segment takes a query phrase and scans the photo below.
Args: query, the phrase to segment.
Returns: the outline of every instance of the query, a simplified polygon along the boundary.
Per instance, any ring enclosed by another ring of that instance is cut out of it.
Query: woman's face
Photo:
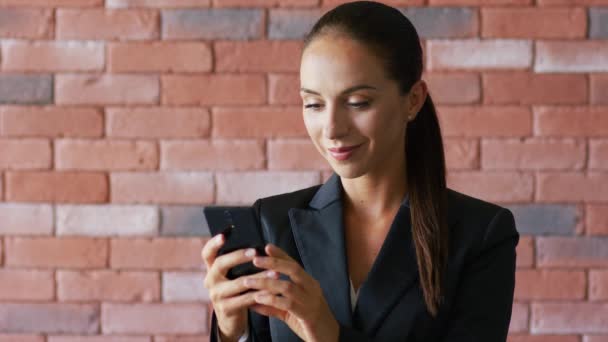
[[[314,39],[303,52],[300,71],[301,89],[300,93],[303,101],[303,118],[308,133],[317,149],[328,162],[336,173],[345,178],[354,178],[394,167],[405,167],[405,130],[408,116],[416,113],[411,110],[412,104],[408,95],[400,94],[397,82],[387,78],[383,63],[369,48],[358,42],[341,35],[327,34]],[[331,153],[330,148],[357,147],[349,153]]]

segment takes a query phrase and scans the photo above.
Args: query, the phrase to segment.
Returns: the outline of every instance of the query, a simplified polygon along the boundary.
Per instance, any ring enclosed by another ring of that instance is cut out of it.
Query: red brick
[[[586,230],[587,234],[592,235],[608,235],[608,205],[602,204],[588,204],[586,207]]]
[[[481,36],[485,38],[533,38],[540,39],[563,38],[582,38],[586,37],[587,27],[587,19],[586,10],[582,8],[481,8],[482,23]]]
[[[604,201],[608,200],[608,173],[595,172],[591,171],[586,173],[572,172],[542,172],[537,175],[537,181],[536,200],[543,202],[559,202],[588,201]]]
[[[553,74],[535,74],[524,72],[514,72],[506,73],[502,72],[500,73],[487,73],[482,76],[482,80],[485,104],[580,104],[587,103],[588,97],[588,85],[585,75]]]
[[[319,170],[323,169],[326,170],[330,169],[329,163],[323,158],[310,139],[292,139],[288,140],[272,140],[268,142],[268,169],[273,170]]]
[[[608,59],[604,57],[608,54],[608,43],[604,40],[594,40],[592,41],[538,41],[536,44],[536,54],[534,68],[535,72],[602,72],[608,70]]]
[[[302,104],[302,100],[299,94],[300,82],[299,75],[291,74],[269,74],[268,78],[269,96],[268,100],[270,104],[300,105]]]
[[[590,74],[590,100],[591,104],[600,105],[608,105],[608,74],[598,73],[600,74]]]
[[[300,41],[290,41],[274,40],[272,41],[256,41],[234,42],[228,41],[220,42],[216,42],[214,46],[216,66],[216,70],[224,72],[257,72],[261,71],[284,72],[295,72],[299,70],[300,64],[302,44]]]
[[[193,7],[207,7],[211,5],[211,0],[106,0],[106,7],[111,8],[138,7],[148,7],[171,8],[179,8],[184,7],[188,8]]]
[[[3,203],[0,206],[0,235],[53,235],[54,220],[53,207],[48,204],[41,204]]]
[[[318,4],[320,0],[213,0],[214,7],[275,7],[279,6],[284,7],[310,7],[314,6]]]
[[[52,271],[30,270],[22,270],[0,269],[0,299],[5,300],[21,300],[25,301],[38,300],[54,300],[54,279]]]
[[[267,99],[266,82],[264,75],[246,74],[217,74],[213,75],[169,75],[163,76],[161,80],[162,86],[162,103],[170,105],[186,105],[190,104],[203,105],[250,105],[263,104]]]
[[[516,262],[517,268],[520,269],[529,268],[534,266],[534,260],[535,256],[534,247],[534,239],[530,236],[521,236],[518,244],[516,248],[517,261]]]
[[[177,108],[145,107],[131,108],[110,108],[106,109],[107,119],[107,135],[111,137],[130,138],[191,138],[208,137],[210,134],[210,115],[207,109],[201,108]]]
[[[149,75],[130,75],[126,74],[122,75],[111,74],[91,75],[83,75],[74,74],[70,75],[55,75],[55,102],[62,104],[157,104],[159,100],[159,80],[157,76]]]
[[[507,341],[508,342],[580,342],[578,335],[509,335]]]
[[[13,7],[19,6],[34,7],[84,7],[103,6],[103,0],[0,0],[0,6]]]
[[[589,161],[589,169],[608,169],[608,139],[603,140],[590,140],[589,143],[590,152]]]
[[[266,159],[264,142],[260,140],[216,140],[194,141],[180,140],[182,141],[165,141],[161,142],[161,170],[248,170],[264,168]]]
[[[426,80],[431,98],[435,104],[466,104],[479,103],[481,100],[481,84],[480,75],[473,73],[430,73],[422,78]]]
[[[285,107],[281,108],[275,107],[220,107],[213,109],[212,115],[213,125],[212,136],[224,138],[258,138],[297,137],[308,137],[302,116],[302,110],[298,107]]]
[[[156,143],[148,141],[93,140],[67,140],[64,139],[55,141],[55,168],[69,170],[153,170],[158,168],[159,158]]]
[[[49,140],[39,139],[0,139],[0,169],[49,169],[51,166],[51,148]]]
[[[461,171],[448,173],[448,186],[456,190],[481,199],[492,202],[528,202],[532,200],[534,188],[533,189],[534,180],[532,174],[516,172],[491,171]]]
[[[99,335],[95,336],[75,335],[70,336],[66,335],[62,336],[48,336],[48,342],[152,342],[152,337],[146,336],[131,336],[114,334],[112,335]]]
[[[608,249],[606,249],[608,240],[604,237],[537,237],[537,261],[539,267],[568,268],[573,268],[594,267],[600,268],[608,266]]]
[[[481,163],[483,169],[574,169],[579,170],[585,166],[586,154],[586,146],[585,142],[581,140],[565,139],[544,139],[533,138],[525,140],[513,139],[503,139],[505,140],[493,139],[483,140],[481,146]]]
[[[535,135],[556,136],[593,137],[600,136],[608,136],[608,118],[605,114],[608,108],[600,106],[592,107],[577,107],[543,106],[543,107],[534,107]]]
[[[88,9],[84,10],[78,9],[59,9],[57,12],[57,36],[59,39],[114,40],[139,40],[156,39],[160,37],[159,14],[157,10],[145,9]]]
[[[509,333],[527,332],[529,328],[528,329],[529,313],[529,309],[528,304],[522,303],[513,303],[512,308],[512,312],[511,319],[509,327]]]
[[[160,301],[160,278],[157,272],[124,272],[105,270],[98,271],[57,271],[57,290],[58,300],[63,301],[118,301],[141,302]]]
[[[0,334],[0,342],[45,342],[45,337],[42,335],[29,335],[21,333],[22,334]]]
[[[516,276],[515,300],[545,300],[584,299],[586,291],[586,277],[585,272],[581,271],[540,270],[518,270]]]
[[[468,137],[480,137],[484,136],[495,137],[515,137],[528,136],[532,134],[532,114],[529,108],[517,106],[453,106],[449,107],[437,107],[437,111],[441,126],[443,136]]]
[[[76,334],[93,334],[98,331],[100,324],[99,304],[94,304],[35,303],[0,303],[0,317],[8,317],[0,321],[0,330],[4,332],[13,333],[53,333]]]
[[[212,58],[211,51],[207,44],[195,42],[153,42],[151,43],[111,43],[108,47],[108,70],[112,72],[144,72],[148,71],[171,72],[200,72],[211,71],[212,65]]]
[[[590,283],[589,290],[589,296],[591,300],[604,300],[608,299],[608,270],[591,270],[589,273],[589,279]]]
[[[288,192],[316,185],[320,183],[319,172],[307,171],[298,172],[292,171],[261,171],[259,172],[242,172],[220,173],[216,174],[217,190],[217,203],[236,204],[241,204],[250,205],[258,198],[264,197],[276,194]]]
[[[103,133],[103,114],[100,108],[72,107],[61,107],[55,106],[51,107],[27,106],[10,106],[6,107],[0,107],[0,134],[5,136],[14,137],[100,137]]]
[[[446,165],[448,169],[479,169],[479,144],[477,140],[472,139],[450,138],[444,138],[444,150],[446,161]]]
[[[74,71],[101,71],[104,67],[104,47],[102,43],[96,42],[79,42],[39,41],[35,42],[15,41],[2,42],[3,55],[2,62],[2,69],[10,71],[41,72]]]
[[[60,238],[37,238],[7,237],[5,243],[5,265],[10,266],[48,268],[88,268],[103,267],[107,266],[108,253],[108,241],[103,239],[66,237]]]
[[[608,4],[608,0],[537,0],[537,4],[541,6],[559,6],[566,5],[570,6],[577,5],[604,5]]]
[[[391,6],[407,6],[422,5],[425,3],[424,0],[381,0],[377,1],[379,2],[390,5]],[[322,4],[322,6],[326,7],[335,6],[343,3],[352,2],[349,0],[321,0]]]
[[[159,203],[182,204],[205,204],[212,203],[214,198],[214,183],[212,174],[205,172],[173,172],[169,173],[137,172],[130,173],[126,172],[118,172],[110,174],[111,192],[111,202],[120,203]]]
[[[554,333],[563,334],[574,333],[578,334],[585,333],[608,333],[608,304],[602,303],[602,304],[578,302],[572,302],[568,303],[536,303],[532,304],[531,332],[536,334],[541,333]]]
[[[102,330],[104,334],[126,333],[133,334],[152,334],[163,333],[186,334],[207,333],[208,329],[207,323],[208,315],[207,305],[203,304],[120,304],[104,303],[102,306]]]
[[[122,205],[57,205],[55,212],[56,229],[55,234],[64,236],[73,235],[100,236],[154,236],[158,234],[160,217],[158,209],[154,206],[134,205],[130,206]]]
[[[108,197],[108,184],[107,177],[103,173],[85,172],[7,172],[5,177],[6,181],[6,198],[11,201],[55,202],[105,202]]]
[[[608,335],[595,335],[593,336],[587,335],[583,337],[583,342],[608,342]]]
[[[532,4],[534,2],[531,0],[429,0],[429,5],[434,6],[443,6],[447,5],[452,6],[452,5],[471,6],[479,6],[483,5],[486,6],[492,5],[511,6],[523,6]]]
[[[197,301],[210,302],[209,294],[206,288],[201,285],[205,275],[205,272],[163,272],[162,282],[163,286],[162,293],[163,301],[168,302],[190,302]]]
[[[124,238],[111,240],[111,251],[110,266],[114,269],[121,269],[182,270],[186,269],[197,270],[204,270],[204,264],[201,258],[201,251],[207,239],[190,238],[160,238],[152,239],[138,238],[128,239]]]
[[[459,40],[428,40],[426,50],[426,64],[428,70],[468,70],[472,69],[477,70],[524,69],[529,68],[532,64],[532,45],[530,41],[520,40],[490,40],[468,39],[463,39]]]
[[[53,12],[51,9],[43,9],[25,8],[21,9],[13,8],[0,8],[0,37],[5,38],[41,39],[46,39],[53,38],[54,27]]]

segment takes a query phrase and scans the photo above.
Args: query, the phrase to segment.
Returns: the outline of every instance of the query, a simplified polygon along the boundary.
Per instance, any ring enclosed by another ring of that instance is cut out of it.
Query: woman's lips
[[[351,156],[354,152],[361,144],[359,145],[346,147],[334,148],[328,148],[329,153],[337,160],[341,161],[346,160],[351,157]]]

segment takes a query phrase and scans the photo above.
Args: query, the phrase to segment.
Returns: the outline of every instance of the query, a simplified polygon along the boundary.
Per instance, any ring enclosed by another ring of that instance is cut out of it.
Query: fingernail
[[[219,235],[215,237],[216,243],[220,243],[223,242],[223,234],[219,234]]]
[[[266,276],[270,278],[274,277],[276,274],[276,272],[272,270],[271,270],[267,272],[266,271]]]
[[[246,250],[245,254],[247,257],[251,257],[255,256],[256,251],[254,251],[256,250],[251,248]]]

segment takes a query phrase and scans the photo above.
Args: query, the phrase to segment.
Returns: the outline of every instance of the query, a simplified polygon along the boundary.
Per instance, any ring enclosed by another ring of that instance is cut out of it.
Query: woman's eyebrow
[[[366,89],[377,90],[377,88],[369,85],[363,84],[359,84],[361,85],[356,85],[348,88],[342,91],[340,94],[344,94],[352,92],[357,90]],[[317,92],[306,88],[300,88],[300,91],[303,92],[312,94],[316,95],[320,95],[321,94]]]

